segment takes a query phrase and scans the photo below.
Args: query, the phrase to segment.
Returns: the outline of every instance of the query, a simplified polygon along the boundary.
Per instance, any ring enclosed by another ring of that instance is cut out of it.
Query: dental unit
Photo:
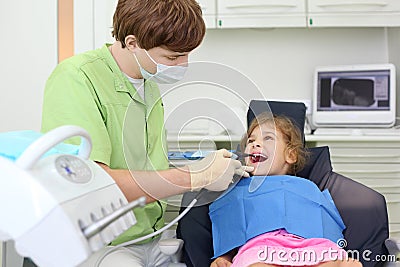
[[[91,149],[91,141],[88,133],[79,127],[71,126],[63,126],[44,135],[32,143],[14,162],[4,157],[0,157],[0,194],[2,198],[0,209],[3,215],[0,221],[0,241],[14,240],[16,250],[20,255],[32,258],[35,263],[41,267],[52,266],[76,266],[85,260],[94,252],[103,247],[136,222],[132,209],[145,204],[145,197],[129,203],[111,177],[94,162],[88,160]],[[76,135],[81,136],[82,140],[78,155],[62,154],[56,154],[41,158],[51,148],[66,139]]]
[[[108,244],[116,237],[136,223],[136,219],[132,211],[135,207],[144,206],[146,201],[144,196],[129,203],[113,179],[96,163],[88,159],[91,151],[91,140],[89,134],[82,128],[75,126],[61,126],[41,136],[29,145],[14,161],[9,158],[0,156],[0,195],[3,199],[0,203],[0,210],[4,216],[0,221],[0,241],[14,240],[16,251],[22,256],[31,258],[38,266],[45,267],[58,266],[65,267],[76,266],[88,259],[90,255]],[[166,230],[178,221],[193,207],[204,190],[201,190],[183,212],[168,224],[159,230],[146,236],[115,246],[114,248],[125,246],[145,240]],[[82,139],[77,155],[61,153],[49,153],[52,149],[66,140],[79,135]],[[159,249],[171,253],[169,243]],[[98,266],[106,254],[95,264]]]

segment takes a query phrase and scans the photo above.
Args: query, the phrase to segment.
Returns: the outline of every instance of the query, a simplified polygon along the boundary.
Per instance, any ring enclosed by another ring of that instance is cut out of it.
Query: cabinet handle
[[[277,0],[279,1],[271,1],[268,3],[248,3],[248,1],[242,1],[237,3],[231,4],[226,5],[226,8],[231,9],[237,9],[256,8],[265,8],[284,7],[288,7],[286,8],[293,7],[297,7],[298,5],[299,4],[295,1],[290,1],[292,2],[287,1],[283,2],[282,0]]]
[[[372,0],[351,1],[345,0],[340,1],[336,0],[332,0],[330,1],[324,0],[324,2],[322,3],[317,4],[317,6],[321,7],[325,7],[344,6],[350,6],[354,5],[363,6],[387,6],[388,4],[387,2]]]

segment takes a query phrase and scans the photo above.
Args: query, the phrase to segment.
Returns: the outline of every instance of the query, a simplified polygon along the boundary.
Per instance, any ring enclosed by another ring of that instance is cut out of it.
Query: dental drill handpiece
[[[142,206],[141,207],[145,206],[146,202],[146,197],[141,197],[136,200],[130,202],[124,206],[121,207],[112,213],[102,218],[88,226],[83,228],[82,231],[85,237],[88,239],[92,237],[100,232],[106,227],[134,208],[138,206]]]
[[[243,152],[238,151],[234,152],[231,158],[234,159],[241,160],[239,159],[244,159],[246,157],[254,156],[254,154],[245,153]]]

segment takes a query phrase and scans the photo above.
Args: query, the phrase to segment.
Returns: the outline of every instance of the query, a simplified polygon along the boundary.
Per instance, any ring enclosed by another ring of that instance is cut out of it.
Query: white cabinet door
[[[400,0],[308,0],[308,26],[313,27],[387,27],[400,26]]]
[[[247,28],[270,27],[306,27],[305,0],[218,0],[217,9],[217,27],[224,28]]]
[[[112,37],[113,21],[113,17],[118,0],[106,0],[108,1],[100,0],[94,0],[94,7],[93,5],[94,11],[94,48],[98,48],[102,47],[106,43],[112,43],[116,40]]]
[[[203,13],[203,17],[207,28],[216,28],[216,0],[197,0],[197,1],[201,7]]]

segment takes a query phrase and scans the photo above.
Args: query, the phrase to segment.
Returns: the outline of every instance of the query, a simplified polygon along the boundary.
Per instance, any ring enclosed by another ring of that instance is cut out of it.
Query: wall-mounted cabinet
[[[305,0],[217,0],[217,28],[249,28],[272,27],[306,27],[306,23]]]
[[[198,0],[202,7],[205,21],[208,28],[273,28],[296,27],[394,27],[400,26],[400,0]]]
[[[311,27],[387,27],[400,26],[400,0],[308,0],[308,26]]]
[[[198,2],[201,8],[203,13],[203,17],[207,28],[216,28],[216,6],[217,4],[215,0],[200,0],[196,1]]]
[[[208,29],[218,28],[222,29],[237,28],[293,28],[336,27],[400,27],[400,0],[197,0],[202,8],[204,20]],[[100,47],[106,42],[113,42],[114,40],[111,35],[112,25],[112,17],[118,0],[90,0],[84,1],[74,0],[74,52],[79,53]]]

